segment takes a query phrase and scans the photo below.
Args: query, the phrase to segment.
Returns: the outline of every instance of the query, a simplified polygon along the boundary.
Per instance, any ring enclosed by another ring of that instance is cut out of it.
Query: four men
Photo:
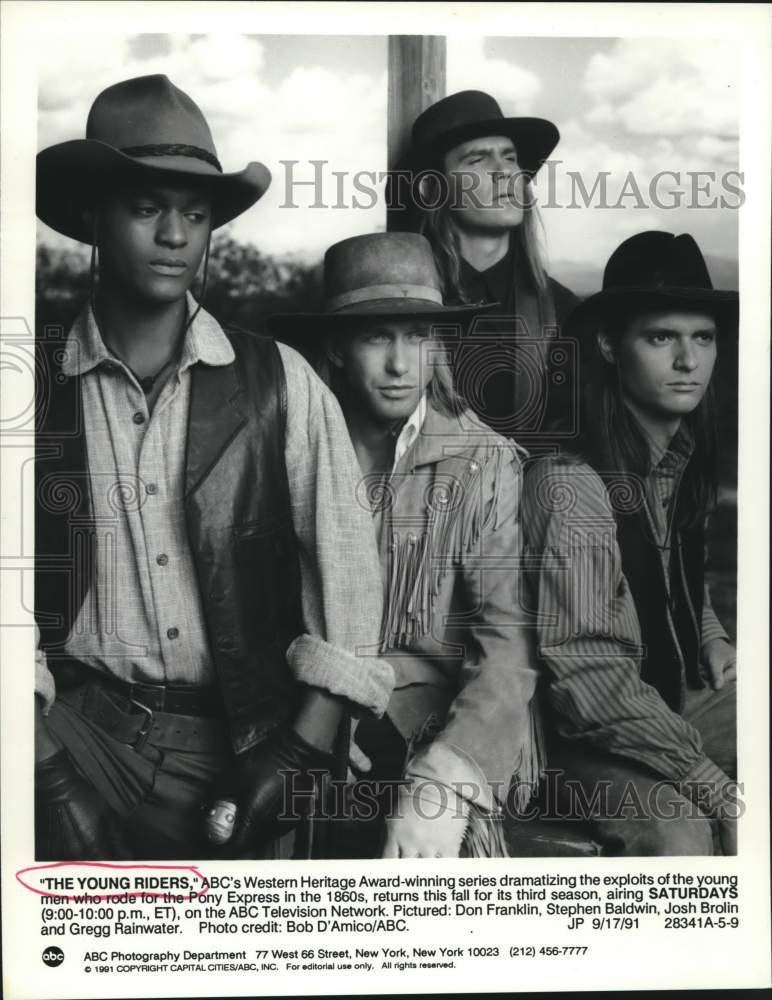
[[[199,271],[205,288],[210,232],[257,202],[271,180],[261,163],[224,175],[201,110],[163,75],[119,83],[98,95],[84,139],[52,146],[38,156],[38,215],[54,229],[92,246],[91,298],[64,342],[43,338],[37,459],[37,855],[42,859],[199,856],[220,850],[205,840],[204,807],[225,798],[230,856],[275,857],[314,852],[312,808],[340,767],[340,746],[360,780],[379,780],[377,823],[360,835],[364,853],[408,857],[506,853],[499,816],[527,805],[544,767],[555,764],[593,800],[596,781],[612,781],[610,811],[585,815],[598,836],[625,853],[711,853],[705,817],[716,817],[722,849],[734,851],[730,768],[682,717],[686,685],[699,686],[699,658],[720,698],[725,748],[733,748],[732,651],[704,596],[702,527],[711,497],[711,453],[703,402],[715,356],[716,331],[731,326],[724,296],[714,291],[691,238],[649,233],[609,262],[594,342],[606,393],[588,384],[580,455],[533,467],[520,509],[523,453],[511,435],[544,427],[545,331],[573,305],[571,295],[546,276],[533,250],[529,180],[557,142],[557,129],[541,119],[505,119],[492,98],[474,91],[453,96],[425,111],[414,128],[414,155],[428,156],[459,201],[423,220],[425,234],[380,234],[343,241],[327,252],[325,313],[280,320],[318,361],[332,392],[290,347],[218,324],[190,294]],[[496,388],[466,380],[461,365],[482,348],[472,329],[488,312],[514,316],[513,336],[535,336],[535,365],[515,364]],[[618,818],[618,791],[632,783],[648,797],[641,810],[662,833],[647,840]],[[568,515],[549,506],[554,475],[599,528],[579,538]],[[547,761],[542,758],[536,688],[540,661],[550,679]],[[682,800],[700,807],[690,823],[666,823],[658,811]],[[618,476],[640,501],[619,513],[610,506]],[[526,391],[540,402],[525,422],[512,420]],[[521,535],[540,570],[522,573]],[[550,568],[555,553],[567,557],[568,574]],[[701,692],[703,716],[720,703]]]

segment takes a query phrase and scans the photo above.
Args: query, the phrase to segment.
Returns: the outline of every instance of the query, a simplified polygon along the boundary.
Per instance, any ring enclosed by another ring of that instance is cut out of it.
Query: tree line
[[[277,258],[263,253],[251,244],[242,244],[226,234],[216,234],[212,240],[204,299],[205,307],[221,321],[253,330],[261,330],[266,317],[274,313],[294,311],[313,311],[321,308],[322,292],[321,263],[310,263],[290,257]],[[36,325],[39,330],[49,325],[68,327],[77,315],[90,290],[90,252],[86,249],[57,248],[40,242],[36,256]]]

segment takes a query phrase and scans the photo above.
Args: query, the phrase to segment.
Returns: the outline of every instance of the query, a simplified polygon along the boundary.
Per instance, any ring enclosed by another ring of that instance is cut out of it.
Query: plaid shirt
[[[84,309],[69,334],[63,372],[80,376],[98,560],[92,585],[67,642],[66,651],[78,660],[123,679],[153,683],[204,684],[215,681],[192,554],[188,543],[183,506],[184,463],[192,365],[227,365],[234,360],[233,348],[218,323],[202,309],[187,332],[179,365],[161,390],[152,412],[132,371],[106,349],[90,308]],[[344,696],[377,712],[383,712],[394,680],[389,664],[373,656],[357,657],[355,650],[377,648],[381,608],[378,556],[369,514],[356,500],[357,463],[337,401],[295,351],[278,344],[286,375],[288,404],[285,454],[294,528],[299,543],[303,616],[307,632],[290,645],[287,664],[299,680]]]

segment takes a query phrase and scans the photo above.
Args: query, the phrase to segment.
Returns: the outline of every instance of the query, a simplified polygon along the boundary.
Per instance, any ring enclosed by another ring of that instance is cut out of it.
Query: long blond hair
[[[464,412],[468,405],[466,400],[457,392],[449,365],[437,363],[433,368],[432,375],[427,387],[427,396],[431,405],[445,416],[457,416]],[[344,329],[327,337],[326,341],[309,360],[322,381],[332,390],[345,412],[348,394],[348,384],[345,372],[330,362],[328,348],[337,346],[348,334]],[[443,341],[442,334],[435,333],[431,335],[442,345]]]
[[[469,299],[464,290],[461,278],[461,254],[458,233],[452,222],[452,210],[444,199],[443,204],[435,208],[422,208],[419,217],[419,232],[427,238],[431,244],[442,283],[445,304],[469,304]],[[523,221],[511,231],[510,241],[518,264],[537,297],[540,311],[545,316],[550,295],[549,282],[542,245],[543,237],[543,226],[535,203],[530,198],[523,208]],[[530,192],[530,180],[526,183]]]

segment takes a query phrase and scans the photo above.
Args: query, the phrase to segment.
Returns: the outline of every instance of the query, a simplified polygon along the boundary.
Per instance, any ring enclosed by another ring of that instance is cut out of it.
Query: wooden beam
[[[405,36],[391,35],[388,40],[388,168],[392,170],[404,154],[409,143],[411,127],[418,115],[427,107],[446,95],[446,38],[442,36],[411,35]],[[390,229],[403,229],[404,213],[390,213],[387,224]]]

